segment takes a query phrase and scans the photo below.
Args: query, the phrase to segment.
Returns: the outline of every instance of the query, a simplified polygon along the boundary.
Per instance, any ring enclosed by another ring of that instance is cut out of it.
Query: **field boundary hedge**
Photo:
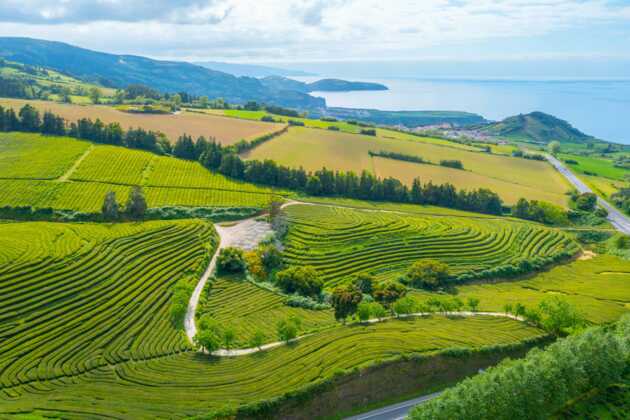
[[[196,207],[164,206],[166,207],[148,208],[142,221],[159,220],[200,219],[206,219],[213,222],[221,222],[239,220],[255,216],[261,212],[262,208],[252,207]],[[0,207],[0,219],[7,219],[25,221],[79,222],[105,222],[101,212],[94,213],[55,209],[50,207],[40,208],[30,206]]]
[[[388,359],[375,361],[367,365],[349,370],[340,370],[330,377],[279,397],[233,408],[227,408],[192,418],[197,420],[216,419],[263,419],[272,418],[295,419],[307,419],[325,417],[363,407],[368,403],[374,401],[382,401],[408,394],[417,393],[420,389],[434,390],[436,386],[448,386],[478,372],[478,370],[498,363],[506,357],[523,357],[531,348],[544,346],[554,341],[550,336],[544,335],[512,344],[486,346],[474,349],[466,348],[450,348],[430,354],[414,354],[398,356]]]

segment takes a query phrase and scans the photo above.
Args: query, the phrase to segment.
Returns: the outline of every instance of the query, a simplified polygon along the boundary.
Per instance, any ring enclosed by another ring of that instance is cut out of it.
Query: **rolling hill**
[[[30,65],[50,68],[83,80],[109,87],[122,88],[130,84],[142,84],[164,92],[176,92],[183,91],[196,95],[203,95],[213,98],[221,97],[230,102],[241,103],[251,100],[283,106],[309,109],[325,107],[325,99],[313,97],[300,91],[279,90],[270,88],[253,77],[237,77],[230,74],[183,62],[163,61],[137,56],[111,54],[93,51],[58,42],[16,37],[0,37],[0,58]]]
[[[547,143],[552,141],[567,142],[573,143],[578,142],[592,141],[594,138],[583,133],[574,127],[568,122],[542,112],[534,112],[527,114],[521,114],[507,118],[499,122],[491,124],[481,130],[494,136],[502,136],[518,140],[532,141],[539,143]]]
[[[270,76],[260,79],[264,85],[271,88],[282,90],[292,90],[305,93],[309,93],[318,91],[323,92],[338,92],[361,91],[369,91],[388,90],[387,86],[378,83],[364,82],[356,82],[329,78],[316,81],[311,83],[307,83],[279,76]]]

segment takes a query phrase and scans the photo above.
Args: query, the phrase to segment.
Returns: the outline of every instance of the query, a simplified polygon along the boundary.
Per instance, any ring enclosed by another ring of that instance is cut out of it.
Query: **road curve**
[[[630,219],[624,215],[618,210],[602,198],[598,196],[598,204],[608,211],[608,219],[615,228],[618,231],[625,234],[630,235]],[[576,176],[559,160],[551,155],[547,155],[547,160],[564,176],[573,184],[580,193],[593,192],[589,187]]]
[[[400,420],[406,418],[410,410],[417,405],[418,405],[442,395],[442,391],[430,394],[399,403],[358,415],[346,418],[345,420]]]

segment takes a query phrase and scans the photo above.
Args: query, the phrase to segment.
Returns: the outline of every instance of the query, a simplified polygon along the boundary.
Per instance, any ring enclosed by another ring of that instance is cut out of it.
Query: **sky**
[[[571,77],[630,77],[630,0],[301,0],[1,0],[0,5],[0,36],[25,36],[66,42],[86,48],[115,53],[141,55],[161,59],[193,61],[219,61],[272,64],[325,73],[332,67],[338,70],[359,71],[373,77],[389,70],[404,78],[405,69],[426,67],[432,73],[441,73],[447,68],[480,76],[509,75],[520,72],[534,76]]]

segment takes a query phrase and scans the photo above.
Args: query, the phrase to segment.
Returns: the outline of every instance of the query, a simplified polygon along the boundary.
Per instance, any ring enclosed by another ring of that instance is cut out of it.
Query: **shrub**
[[[630,248],[630,236],[626,235],[619,235],[615,240],[615,247],[619,249],[626,249]]]
[[[119,219],[119,206],[117,202],[115,192],[111,191],[106,194],[102,207],[102,216],[104,220],[109,221],[113,221]]]
[[[180,279],[173,288],[173,292],[171,298],[171,304],[169,310],[169,317],[173,325],[177,328],[183,328],[185,315],[187,311],[188,302],[193,292],[193,288],[185,279]]]
[[[447,264],[437,260],[431,259],[425,259],[414,262],[408,271],[404,280],[406,283],[414,287],[429,289],[435,289],[443,285],[449,276],[449,270]]]
[[[328,126],[327,129],[331,131],[340,131],[340,128],[337,126]]]
[[[378,283],[375,287],[373,293],[374,298],[380,303],[387,307],[397,300],[406,295],[407,289],[404,285],[396,281],[383,281],[385,282]]]
[[[198,322],[199,330],[194,338],[195,344],[201,347],[211,353],[219,349],[223,340],[223,332],[216,321],[208,316],[205,316]]]
[[[376,130],[372,128],[368,128],[370,129],[362,129],[360,130],[360,134],[365,135],[372,136],[376,136]]]
[[[357,316],[360,321],[366,321],[370,319],[371,313],[371,309],[372,303],[366,302],[362,302],[358,305],[357,310]]]
[[[301,326],[301,320],[298,318],[285,318],[287,319],[280,320],[277,324],[277,331],[278,337],[281,341],[288,342],[293,339],[297,337]]]
[[[300,266],[298,267],[291,267],[277,273],[276,277],[276,281],[279,287],[289,294],[298,293],[305,296],[315,296],[319,295],[323,286],[323,282],[315,269],[311,266]]]
[[[464,169],[463,163],[459,160],[441,160],[440,163],[441,166],[453,168],[458,169]]]
[[[142,188],[138,186],[133,186],[128,198],[125,208],[125,213],[129,218],[139,220],[144,218],[145,213],[147,209],[147,203],[145,198],[144,193]]]
[[[240,248],[228,247],[221,249],[217,258],[217,270],[219,274],[228,274],[243,273],[247,266],[244,254]]]
[[[266,115],[261,118],[261,121],[266,122],[275,122],[275,120],[272,116],[268,115]]]
[[[375,280],[374,276],[368,273],[360,273],[355,276],[353,280],[353,284],[364,294],[371,295],[373,291],[373,287]]]
[[[288,124],[292,126],[301,126],[301,127],[305,126],[305,123],[303,121],[295,120],[290,119],[289,121],[288,119]]]
[[[384,318],[387,314],[387,312],[385,308],[380,304],[376,302],[369,303],[370,307],[370,312],[371,316],[372,316],[380,320],[380,319]]]
[[[342,286],[335,288],[331,296],[331,303],[334,309],[335,317],[336,320],[340,320],[344,322],[347,317],[355,313],[358,305],[362,299],[362,295],[361,290],[351,285],[349,286]]]
[[[414,298],[410,296],[406,296],[396,301],[393,305],[394,312],[398,315],[408,315],[413,313],[417,311],[418,305],[418,301]]]
[[[286,305],[292,307],[297,307],[312,310],[323,310],[330,309],[330,305],[318,301],[310,297],[295,294],[288,297],[286,301]]]
[[[578,196],[575,203],[577,209],[584,211],[592,211],[595,209],[597,202],[597,197],[595,194],[587,192],[588,193],[583,193]]]

